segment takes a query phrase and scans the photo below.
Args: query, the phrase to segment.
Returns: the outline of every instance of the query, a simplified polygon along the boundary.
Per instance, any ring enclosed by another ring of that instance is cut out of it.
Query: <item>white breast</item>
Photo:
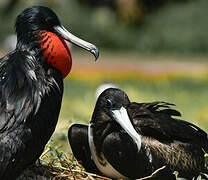
[[[89,124],[88,133],[88,140],[91,153],[92,157],[92,158],[100,172],[101,172],[106,176],[113,178],[119,178],[128,179],[128,178],[119,173],[116,169],[114,169],[104,156],[103,154],[103,161],[105,165],[101,164],[98,159],[95,146],[94,144],[92,131],[91,124]]]

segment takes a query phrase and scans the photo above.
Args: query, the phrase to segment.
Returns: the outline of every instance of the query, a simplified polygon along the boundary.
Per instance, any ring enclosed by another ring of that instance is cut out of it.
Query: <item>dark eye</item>
[[[113,104],[111,100],[109,99],[108,98],[106,104],[108,108],[112,108]]]
[[[49,17],[44,20],[48,23],[46,24],[53,24],[54,23],[54,19]]]

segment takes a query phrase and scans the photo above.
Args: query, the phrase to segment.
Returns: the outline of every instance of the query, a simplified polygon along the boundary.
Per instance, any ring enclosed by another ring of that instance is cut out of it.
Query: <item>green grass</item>
[[[132,101],[140,102],[165,101],[176,104],[175,109],[179,110],[182,114],[182,118],[191,122],[197,125],[206,131],[208,131],[208,114],[207,116],[208,108],[208,77],[181,75],[161,77],[152,76],[151,77],[125,74],[123,77],[113,76],[106,78],[98,73],[98,77],[96,78],[89,77],[89,78],[78,77],[73,75],[65,80],[64,83],[65,88],[62,107],[60,116],[57,128],[53,136],[47,146],[45,151],[48,151],[47,156],[43,155],[42,159],[43,165],[46,161],[46,166],[44,172],[49,176],[55,176],[58,180],[60,176],[64,176],[66,178],[77,179],[91,175],[86,172],[78,165],[71,152],[70,145],[69,147],[67,136],[68,129],[72,123],[81,123],[88,124],[90,121],[96,101],[95,92],[99,85],[106,82],[112,82],[118,87],[124,90]]]
[[[180,111],[182,115],[182,119],[189,121],[199,126],[203,129],[207,131],[208,129],[208,83],[208,78],[188,77],[183,77],[179,76],[175,77],[158,78],[128,77],[124,78],[118,78],[114,77],[110,78],[102,78],[94,80],[91,79],[87,80],[75,78],[67,78],[65,81],[65,89],[62,107],[60,116],[59,121],[56,132],[52,138],[55,143],[63,147],[63,151],[70,151],[67,138],[67,132],[69,127],[71,123],[81,123],[88,124],[91,118],[96,101],[95,92],[97,87],[101,84],[105,82],[111,82],[116,84],[120,88],[124,90],[128,95],[131,101],[142,102],[161,101],[165,101],[176,104],[174,108]]]

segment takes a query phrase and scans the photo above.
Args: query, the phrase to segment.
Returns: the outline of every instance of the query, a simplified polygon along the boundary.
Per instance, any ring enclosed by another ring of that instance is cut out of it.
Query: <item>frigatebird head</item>
[[[115,88],[111,88],[104,90],[99,97],[96,104],[95,110],[93,114],[92,121],[92,123],[105,124],[105,127],[110,129],[108,124],[114,124],[115,122],[120,125],[121,128],[130,136],[131,136],[137,145],[138,149],[140,149],[141,145],[141,136],[137,133],[132,124],[130,116],[127,109],[131,102],[130,101],[126,93],[123,91],[119,89]],[[108,131],[105,128],[104,132]]]
[[[16,25],[17,41],[17,48],[37,48],[37,43],[42,52],[43,55],[49,64],[50,64],[62,72],[63,77],[66,77],[70,71],[71,67],[71,57],[70,50],[65,41],[65,40],[74,44],[92,53],[95,57],[96,60],[99,56],[99,52],[96,46],[81,39],[75,36],[68,31],[62,26],[60,21],[56,14],[48,7],[40,6],[33,6],[28,8],[27,8],[17,17],[15,27]]]

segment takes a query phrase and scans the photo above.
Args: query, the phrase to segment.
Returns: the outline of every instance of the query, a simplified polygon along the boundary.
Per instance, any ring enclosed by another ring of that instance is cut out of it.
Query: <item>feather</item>
[[[207,134],[202,130],[198,127],[186,121],[180,120],[171,117],[174,116],[181,116],[180,112],[176,110],[170,108],[173,104],[168,103],[164,102],[153,102],[151,103],[132,103],[128,108],[129,114],[131,114],[131,118],[135,128],[143,135],[152,137],[160,141],[167,141],[172,142],[176,141],[184,143],[188,143],[193,142],[201,146],[208,151],[208,143]]]
[[[44,95],[48,85],[45,81],[37,83],[33,82],[37,80],[37,75],[44,76],[43,72],[36,70],[37,62],[32,57],[17,51],[16,51],[1,59],[0,70],[1,83],[0,90],[0,97],[1,113],[5,113],[1,119],[0,128],[1,132],[7,125],[7,129],[15,126],[15,124],[21,124],[27,117],[30,113],[38,111],[41,101],[41,96],[45,96]],[[5,114],[12,112],[14,117],[10,117],[10,115]],[[42,84],[40,89],[39,84]]]

